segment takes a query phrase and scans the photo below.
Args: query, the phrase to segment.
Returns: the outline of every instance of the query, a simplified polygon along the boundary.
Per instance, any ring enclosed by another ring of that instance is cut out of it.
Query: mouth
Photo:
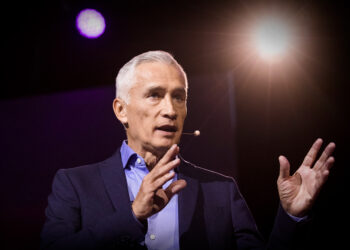
[[[176,126],[172,125],[161,125],[163,126],[156,127],[157,132],[158,131],[161,131],[168,134],[172,134],[176,133],[178,129],[177,128]]]

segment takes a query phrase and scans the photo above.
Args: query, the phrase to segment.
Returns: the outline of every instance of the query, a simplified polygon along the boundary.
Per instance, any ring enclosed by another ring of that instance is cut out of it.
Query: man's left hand
[[[279,157],[280,169],[280,173],[277,182],[279,195],[282,206],[287,213],[297,217],[304,217],[314,204],[316,198],[327,178],[329,174],[329,171],[335,160],[331,155],[335,148],[335,143],[329,143],[316,163],[313,164],[322,145],[322,139],[317,139],[312,146],[305,158],[302,164],[292,176],[290,176],[290,164],[286,157],[282,156]]]

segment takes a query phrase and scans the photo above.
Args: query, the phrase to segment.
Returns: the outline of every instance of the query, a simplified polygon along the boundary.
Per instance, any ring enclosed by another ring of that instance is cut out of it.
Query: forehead
[[[165,87],[174,87],[178,88],[179,87],[186,88],[185,80],[183,75],[180,71],[176,66],[164,63],[158,62],[146,62],[138,65],[135,69],[135,80],[134,78],[135,83],[134,87],[146,87],[151,84],[153,85],[157,85]]]

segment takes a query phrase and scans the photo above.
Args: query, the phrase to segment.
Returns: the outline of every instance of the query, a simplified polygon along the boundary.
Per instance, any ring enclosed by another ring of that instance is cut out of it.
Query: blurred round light
[[[276,58],[276,56],[280,56],[286,52],[290,43],[290,36],[287,25],[280,20],[275,18],[267,18],[269,19],[262,20],[256,28],[254,34],[255,45],[258,52],[261,57],[268,60]]]
[[[78,15],[76,21],[76,25],[81,35],[91,39],[96,38],[103,34],[105,29],[105,21],[102,15],[97,11],[93,9],[83,9]]]

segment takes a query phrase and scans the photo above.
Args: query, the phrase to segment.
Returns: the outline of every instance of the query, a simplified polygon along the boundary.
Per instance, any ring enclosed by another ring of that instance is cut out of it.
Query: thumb
[[[181,189],[185,188],[187,184],[186,181],[181,179],[173,182],[165,189],[165,192],[169,200],[173,197],[172,196],[179,192]]]
[[[279,159],[280,169],[279,178],[282,179],[286,178],[290,176],[290,164],[286,157],[281,155],[278,159]]]

